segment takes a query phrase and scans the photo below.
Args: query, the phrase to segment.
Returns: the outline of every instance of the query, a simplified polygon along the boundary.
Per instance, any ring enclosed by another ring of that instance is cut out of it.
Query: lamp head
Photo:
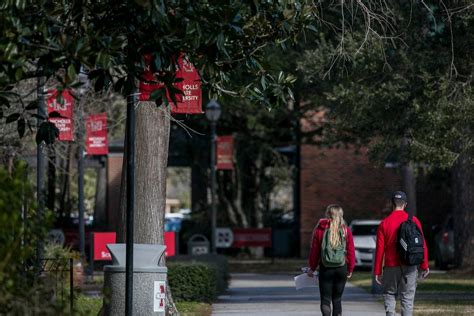
[[[206,118],[211,122],[217,122],[219,119],[221,115],[221,108],[219,103],[215,100],[211,100],[207,105],[205,111]]]

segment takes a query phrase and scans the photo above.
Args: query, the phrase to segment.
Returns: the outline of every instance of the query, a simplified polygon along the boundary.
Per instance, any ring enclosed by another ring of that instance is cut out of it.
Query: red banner
[[[242,247],[272,247],[272,228],[232,228],[233,234],[233,243],[231,247],[237,248]]]
[[[92,232],[93,238],[93,261],[99,261],[112,260],[111,255],[109,251],[106,246],[108,244],[116,244],[116,232]],[[176,232],[164,232],[164,241],[166,248],[165,254],[167,258],[168,257],[176,255]]]
[[[153,56],[150,54],[144,55],[145,69],[141,76],[143,80],[140,81],[139,86],[139,93],[140,91],[139,101],[148,101],[150,98],[152,92],[159,89],[163,88],[163,83],[159,82],[154,74],[151,69],[151,65]]]
[[[108,244],[116,244],[116,232],[93,232],[93,261],[100,261],[113,260],[110,253],[106,246]]]
[[[47,97],[47,104],[49,121],[55,124],[55,125],[60,131],[59,135],[58,140],[63,141],[71,141],[74,139],[73,134],[73,111],[74,99],[68,90],[64,90],[58,99],[58,90],[49,90]]]
[[[166,246],[166,248],[165,253],[166,257],[174,256],[176,253],[176,233],[174,232],[164,232],[164,242]]]
[[[182,78],[183,80],[175,85],[175,87],[182,91],[184,95],[178,95],[176,104],[170,100],[172,113],[181,114],[202,114],[202,92],[200,75],[192,63],[185,57],[181,56],[178,61],[178,69],[176,74],[176,78]]]
[[[107,123],[107,117],[106,113],[101,113],[97,114],[91,114],[86,120],[86,151],[88,155],[107,155],[108,153]]]
[[[168,101],[171,105],[171,113],[180,114],[202,114],[202,92],[200,75],[194,66],[186,57],[180,56],[178,60],[176,75],[176,78],[182,78],[183,80],[175,84],[175,87],[183,92],[183,94],[175,94],[175,102],[173,102],[167,91]],[[164,84],[162,82],[158,81],[156,75],[151,71],[152,55],[145,55],[144,59],[146,67],[142,75],[142,80],[139,85],[140,101],[148,101],[153,91],[164,88]]]
[[[217,139],[217,147],[216,168],[222,170],[233,170],[233,136],[218,136]]]

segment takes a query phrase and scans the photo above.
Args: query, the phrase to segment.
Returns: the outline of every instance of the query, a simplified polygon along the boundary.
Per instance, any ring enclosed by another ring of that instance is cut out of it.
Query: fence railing
[[[54,282],[54,295],[53,299],[57,301],[59,300],[63,306],[67,306],[69,303],[70,314],[73,315],[74,295],[74,273],[73,258],[44,258],[39,260],[39,269],[38,274],[39,278],[47,278],[49,280]],[[69,290],[67,287],[67,283],[69,283]],[[69,292],[69,296],[65,293]]]

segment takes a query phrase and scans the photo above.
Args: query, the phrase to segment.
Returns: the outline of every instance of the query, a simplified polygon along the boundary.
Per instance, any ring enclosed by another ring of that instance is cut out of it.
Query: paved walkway
[[[256,315],[260,316],[269,315],[321,315],[319,305],[319,288],[307,288],[296,291],[294,285],[293,275],[285,274],[261,274],[240,273],[233,274],[230,286],[225,295],[220,296],[217,302],[213,306],[213,310],[212,315],[240,315],[251,316]],[[373,296],[360,289],[347,283],[343,298],[343,315],[348,316],[360,316],[385,315],[383,305]]]

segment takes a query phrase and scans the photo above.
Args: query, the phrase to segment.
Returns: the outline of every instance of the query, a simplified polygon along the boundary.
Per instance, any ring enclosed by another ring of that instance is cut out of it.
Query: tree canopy
[[[472,84],[473,62],[470,56],[474,43],[472,36],[466,36],[474,21],[468,8],[461,12],[460,6],[443,8],[441,4],[424,6],[420,3],[405,3],[393,8],[395,22],[399,36],[382,42],[376,41],[362,48],[359,44],[365,35],[363,30],[355,32],[344,40],[344,53],[336,56],[332,54],[340,45],[340,41],[322,33],[315,49],[305,51],[299,67],[303,73],[305,81],[314,87],[307,95],[328,108],[332,126],[329,130],[338,134],[330,134],[330,141],[338,140],[370,146],[372,157],[382,161],[395,157],[399,160],[413,160],[438,166],[451,166],[460,152],[471,149],[472,135],[464,132],[473,122]],[[409,138],[409,147],[404,149],[401,139],[405,136]]]

